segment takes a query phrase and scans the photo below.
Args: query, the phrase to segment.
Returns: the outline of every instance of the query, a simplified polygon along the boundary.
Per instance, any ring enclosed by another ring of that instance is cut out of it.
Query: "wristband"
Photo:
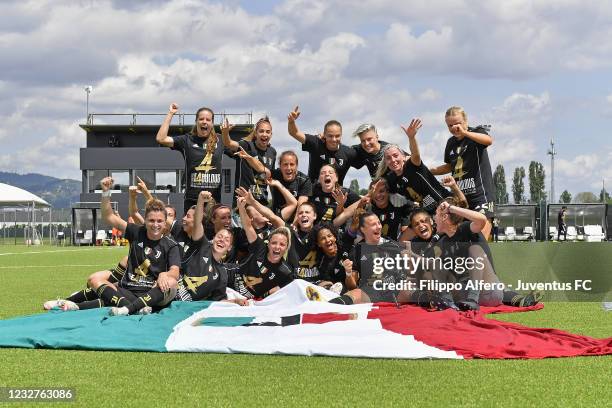
[[[108,191],[104,191],[101,193],[101,197],[106,197],[110,198],[112,193],[111,190],[106,190]]]
[[[347,277],[349,277],[353,275],[353,271],[352,270],[350,271],[346,271],[345,269],[345,273]]]

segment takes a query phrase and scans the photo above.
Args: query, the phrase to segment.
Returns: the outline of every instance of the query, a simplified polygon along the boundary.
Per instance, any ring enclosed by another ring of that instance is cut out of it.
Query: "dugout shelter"
[[[548,239],[557,239],[557,232],[558,222],[557,217],[559,212],[563,206],[567,207],[567,212],[565,221],[568,227],[568,240],[591,241],[593,237],[600,237],[603,235],[602,239],[597,238],[596,240],[604,240],[609,232],[607,213],[609,210],[608,205],[599,203],[591,204],[549,204],[547,210],[549,229]]]
[[[520,205],[509,205],[497,205],[495,213],[499,221],[499,237],[500,241],[532,241],[538,238],[539,224],[540,220],[538,206],[530,204]]]

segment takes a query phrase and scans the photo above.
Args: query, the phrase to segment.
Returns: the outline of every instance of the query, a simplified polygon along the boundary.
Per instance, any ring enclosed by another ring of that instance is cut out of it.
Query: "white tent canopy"
[[[0,206],[6,207],[9,206],[34,206],[38,208],[45,207],[51,207],[51,205],[41,198],[23,189],[6,184],[0,182]]]

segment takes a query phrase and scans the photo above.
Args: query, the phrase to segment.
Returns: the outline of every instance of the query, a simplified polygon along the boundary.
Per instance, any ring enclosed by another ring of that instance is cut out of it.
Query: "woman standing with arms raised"
[[[185,161],[184,177],[185,187],[184,214],[190,208],[197,203],[198,196],[200,191],[210,191],[217,203],[221,201],[221,167],[224,148],[214,130],[214,113],[211,108],[201,107],[196,113],[195,123],[190,133],[177,136],[169,136],[168,133],[173,116],[178,112],[179,107],[177,103],[172,103],[166,116],[156,136],[156,140],[159,144],[181,152]]]

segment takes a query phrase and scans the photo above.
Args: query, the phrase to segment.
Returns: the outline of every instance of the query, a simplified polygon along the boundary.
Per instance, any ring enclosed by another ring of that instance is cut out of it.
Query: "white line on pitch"
[[[92,248],[90,249],[86,249],[68,250],[46,251],[33,251],[29,252],[9,253],[0,253],[0,256],[13,255],[20,255],[41,254],[50,254],[64,252],[81,252],[91,250],[100,250],[117,249],[115,248]]]
[[[4,266],[0,266],[0,269],[8,269],[29,268],[46,268],[69,267],[103,267],[108,265],[106,264],[90,264],[86,265],[26,265]]]

